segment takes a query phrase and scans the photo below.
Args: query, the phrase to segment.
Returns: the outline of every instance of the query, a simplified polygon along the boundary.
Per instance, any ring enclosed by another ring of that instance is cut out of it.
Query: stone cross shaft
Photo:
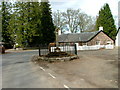
[[[58,47],[58,33],[59,29],[57,29],[55,30],[56,34],[56,47]]]

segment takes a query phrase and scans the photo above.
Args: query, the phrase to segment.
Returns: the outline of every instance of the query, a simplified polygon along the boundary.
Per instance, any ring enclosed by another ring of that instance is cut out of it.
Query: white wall
[[[77,42],[76,44],[77,46],[77,50],[97,50],[101,48],[109,49],[113,49],[114,47],[114,45],[95,45],[89,46],[85,45],[83,46],[79,46]]]
[[[99,50],[100,48],[109,49],[114,49],[114,45],[95,45],[89,46],[85,45],[83,46],[79,46],[77,42],[76,44],[77,48],[77,50]],[[72,46],[66,47],[68,46],[64,47],[66,46],[63,47],[61,46],[59,47],[61,51],[68,51],[74,50],[74,46]],[[54,52],[54,49],[57,47],[51,47],[51,52]],[[66,49],[67,50],[65,50],[65,49]]]
[[[115,45],[118,46],[120,46],[120,31],[119,31],[116,37]]]
[[[114,47],[114,45],[95,45],[91,46],[80,46],[76,49],[81,50],[97,50],[101,48],[109,49],[113,49]]]

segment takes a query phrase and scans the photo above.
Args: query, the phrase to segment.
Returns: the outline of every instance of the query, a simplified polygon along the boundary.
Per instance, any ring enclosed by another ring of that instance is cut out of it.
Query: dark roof
[[[100,31],[96,31],[94,32],[89,32],[79,33],[65,34],[59,35],[59,39],[58,37],[59,42],[87,42],[97,35],[99,32],[102,32]]]
[[[120,31],[120,26],[117,31],[116,37],[117,35]]]

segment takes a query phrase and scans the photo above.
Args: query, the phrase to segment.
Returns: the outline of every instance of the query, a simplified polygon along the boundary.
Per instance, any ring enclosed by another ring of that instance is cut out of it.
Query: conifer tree
[[[11,37],[14,39],[15,43],[18,43],[20,47],[24,47],[28,44],[33,41],[33,36],[37,34],[37,32],[40,27],[38,27],[40,21],[39,22],[40,14],[39,16],[40,12],[40,9],[39,11],[40,6],[39,2],[16,2],[15,4],[14,2],[13,8],[14,10],[11,17],[8,28],[9,30],[10,33],[11,31]]]
[[[18,43],[20,45],[18,46],[24,47],[25,35],[25,30],[24,32],[25,28],[24,29],[26,20],[25,14],[26,12],[25,11],[25,3],[23,2],[16,2],[14,5],[14,11],[12,15],[9,23],[9,27],[7,28],[11,29],[8,31],[11,32],[11,36],[12,36],[14,40],[15,37],[15,43]]]
[[[43,1],[45,0],[41,1],[41,7],[40,5],[41,15],[40,20],[41,22],[40,27],[41,25],[40,30],[42,34],[42,41],[40,42],[44,43],[48,43],[47,44],[51,42],[54,42],[55,38],[55,34],[54,33],[55,29],[52,18],[52,14],[49,2],[47,1],[49,0],[46,0],[44,3]]]
[[[8,24],[6,28],[7,28],[9,33],[10,33],[10,36],[14,42],[14,44],[17,43],[21,47],[25,47],[27,43],[28,44],[30,45],[31,43],[35,44],[34,43],[38,44],[43,43],[48,43],[53,42],[55,38],[55,34],[54,33],[55,29],[52,21],[52,17],[51,13],[52,14],[50,6],[51,5],[47,2],[40,2],[42,3],[38,2],[16,2],[12,5],[12,9],[11,16],[9,20]],[[37,36],[37,38],[33,38],[35,37]]]
[[[112,38],[115,39],[116,33],[116,28],[115,24],[112,13],[111,12],[109,5],[106,3],[101,9],[99,12],[99,15],[96,22],[96,30],[98,30],[100,26],[102,26],[104,30],[105,33]]]
[[[2,12],[1,10],[2,16],[2,42],[4,42],[6,47],[9,48],[9,44],[11,46],[13,42],[12,41],[10,37],[10,34],[7,28],[8,26],[9,21],[11,16],[10,12],[11,10],[11,3],[8,3],[3,1],[2,4]]]

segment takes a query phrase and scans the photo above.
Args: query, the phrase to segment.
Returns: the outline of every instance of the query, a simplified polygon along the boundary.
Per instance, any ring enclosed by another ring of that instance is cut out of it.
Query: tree
[[[32,2],[32,0],[29,0],[29,3],[27,0],[24,2],[15,2],[11,5],[12,4],[8,5],[8,4],[3,2],[3,4],[2,13],[4,17],[2,18],[3,24],[3,39],[7,40],[8,41],[13,40],[15,45],[17,42],[19,46],[24,48],[27,44],[31,45],[32,44],[38,44],[43,42],[44,43],[48,43],[53,42],[55,38],[55,33],[54,35],[55,28],[53,23],[51,14],[52,14],[50,7],[50,5],[47,0],[47,2],[41,2],[41,3],[36,0],[36,2]],[[37,41],[36,39],[35,37],[37,37]],[[9,39],[8,37],[9,35]]]
[[[106,3],[101,9],[99,12],[99,15],[96,22],[96,30],[98,30],[100,26],[102,26],[104,30],[105,33],[112,38],[115,39],[116,35],[116,28],[115,24],[112,13],[111,12],[109,5]]]
[[[82,12],[81,11],[80,9],[76,10],[71,9],[67,9],[67,11],[66,12],[62,12],[58,11],[53,13],[53,20],[56,27],[61,29],[63,33],[64,32],[67,30],[68,30],[72,33],[82,32],[86,31],[90,31],[94,29],[95,24],[95,20],[97,20],[93,17],[89,16],[86,14]]]
[[[67,25],[71,33],[75,33],[79,31],[78,29],[79,21],[78,16],[80,12],[80,10],[67,9],[67,11],[63,13],[63,17],[65,18],[65,22]]]
[[[26,11],[28,11],[28,21],[26,25],[28,26],[27,32],[28,34],[27,33],[28,39],[27,37],[28,41],[28,44],[31,45],[40,44],[40,43],[42,40],[41,23],[41,19],[40,21],[41,15],[41,9],[40,2],[39,2],[36,0],[36,2],[28,2],[28,8],[30,8]]]
[[[11,46],[9,45],[13,45],[11,44],[13,43],[11,39],[10,34],[7,28],[8,26],[9,21],[11,16],[10,12],[11,10],[11,3],[3,2],[2,3],[2,13],[1,11],[2,15],[2,41],[6,43],[7,47],[7,48]]]
[[[80,32],[91,31],[93,30],[95,25],[95,20],[97,19],[93,18],[95,17],[89,16],[88,15],[84,13],[80,13],[78,17],[79,20],[79,24]]]
[[[24,43],[26,36],[25,38],[25,34],[26,30],[25,32],[26,21],[26,17],[27,19],[25,10],[26,8],[25,7],[25,3],[23,2],[16,2],[13,6],[14,11],[12,13],[9,23],[8,27],[9,31],[11,34],[12,39],[14,39],[14,42],[17,43],[22,47],[24,47]]]
[[[40,19],[41,22],[40,27],[41,34],[40,34],[42,38],[41,43],[47,43],[47,44],[51,42],[54,42],[55,38],[55,32],[54,34],[55,29],[52,18],[52,14],[49,2],[48,1],[48,0],[45,1],[47,2],[41,2],[40,8],[41,12],[41,16]]]
[[[53,15],[53,22],[56,28],[59,28],[62,32],[63,34],[64,30],[63,29],[66,24],[65,22],[65,18],[63,17],[63,13],[58,10],[56,11],[58,12],[54,12]]]
[[[38,33],[40,26],[40,14],[41,14],[39,9],[40,7],[40,3],[38,2],[16,2],[15,4],[14,2],[12,15],[10,19],[8,28],[10,33],[11,33],[11,37],[13,38],[15,43],[18,43],[21,47],[25,47],[26,45],[31,43],[32,41],[33,43],[33,36],[38,34]]]

